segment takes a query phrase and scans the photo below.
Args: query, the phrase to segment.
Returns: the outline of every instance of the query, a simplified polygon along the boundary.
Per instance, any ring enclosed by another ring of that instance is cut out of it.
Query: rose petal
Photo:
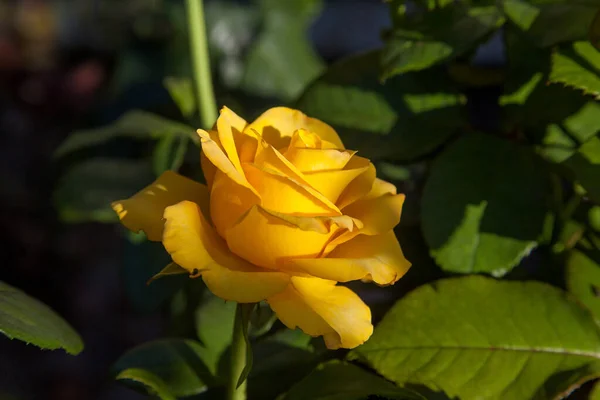
[[[263,207],[279,212],[295,215],[339,215],[336,209],[322,200],[323,196],[316,192],[313,188],[308,185],[304,185],[283,174],[263,169],[253,164],[244,164],[243,166],[246,177],[250,183],[260,195]]]
[[[287,151],[289,151],[295,148],[302,148],[323,149],[323,140],[315,133],[309,131],[305,129],[298,129],[293,132]]]
[[[311,230],[301,230],[296,226],[267,212],[260,207],[256,206],[249,210],[247,214],[241,218],[239,222],[227,231],[225,236],[229,247],[234,253],[256,265],[268,268],[275,268],[277,264],[287,258],[308,257],[314,258],[320,254],[323,248],[338,227],[334,225],[329,233],[321,233]]]
[[[344,214],[360,220],[365,226],[361,229],[360,233],[370,235],[378,235],[386,232],[394,228],[399,223],[403,204],[405,199],[405,194],[385,194],[382,196],[360,200],[344,208]]]
[[[405,194],[400,194],[396,195],[388,193],[381,196],[373,198],[366,197],[353,203],[343,209],[344,214],[358,220],[363,224],[363,228],[351,232],[347,231],[343,232],[332,239],[326,246],[322,254],[326,256],[338,246],[362,234],[369,235],[380,235],[391,230],[399,223],[403,204],[405,199]],[[378,185],[377,190],[390,187]]]
[[[298,327],[311,336],[323,336],[328,349],[353,348],[363,343],[371,336],[373,329],[370,310],[355,293],[346,287],[336,286],[336,282],[315,278],[291,277],[291,283],[286,290],[267,299],[268,303],[283,323],[291,329]]]
[[[358,166],[354,168],[344,168],[343,170],[331,171],[322,171],[305,173],[304,176],[305,180],[314,188],[335,204],[350,183],[369,169],[371,164],[368,159],[360,158],[358,159],[363,160],[362,166]]]
[[[355,153],[354,151],[330,149],[293,148],[294,149],[283,154],[298,170],[304,173],[309,172],[314,172],[328,170],[340,170],[346,166],[346,165]]]
[[[217,119],[217,126],[218,128],[218,119],[221,118],[227,121],[227,124],[235,131],[242,133],[248,124],[247,121],[230,109],[225,106],[221,108],[219,118]]]
[[[242,170],[237,168],[228,157],[220,144],[215,132],[213,131],[208,132],[199,129],[197,132],[201,138],[202,150],[204,154],[216,168],[220,170],[233,180],[236,183],[249,189],[259,197],[255,190],[248,182]]]
[[[373,164],[370,164],[366,171],[365,171],[351,182],[347,186],[339,197],[336,203],[339,209],[341,209],[364,197],[372,190],[376,177],[376,170]],[[352,167],[354,163],[358,163],[358,159],[356,162],[354,158],[347,164],[346,168]]]
[[[216,173],[215,178],[210,194],[210,213],[212,221],[217,231],[221,237],[225,238],[225,232],[235,224],[241,216],[249,210],[253,205],[260,204],[260,199],[251,191],[246,187],[238,184],[220,170]]]
[[[196,204],[188,201],[184,201],[166,208],[164,213],[165,223],[163,238],[163,245],[175,262],[194,275],[201,274],[209,290],[219,297],[228,300],[246,303],[261,301],[285,289],[289,281],[289,276],[284,273],[257,267],[231,253],[224,242],[209,225]]]
[[[293,164],[300,172],[313,171],[342,169],[348,162],[356,152],[352,151],[338,149],[332,144],[323,140],[317,135],[304,129],[298,129],[293,135],[289,145],[283,156]]]
[[[220,131],[216,132],[214,130],[209,133],[202,131],[202,135],[210,137],[217,145],[220,148],[225,152],[230,160],[235,159],[238,161],[231,163],[235,166],[236,162],[249,162],[253,161],[256,153],[258,142],[260,138],[254,131],[244,131],[244,127],[248,124],[242,118],[226,107],[221,110],[221,115],[214,126]],[[209,189],[211,189],[214,178],[217,168],[203,152],[201,152],[201,166]],[[242,132],[248,132],[248,134],[240,133]]]
[[[162,220],[164,209],[169,206],[185,200],[193,201],[199,205],[205,215],[209,215],[209,194],[206,186],[184,177],[172,171],[166,171],[153,183],[128,199],[113,202],[112,207],[119,216],[122,224],[130,230],[134,232],[144,231],[148,239],[152,241],[161,241],[164,222]]]
[[[254,165],[258,168],[269,173],[283,177],[295,183],[309,193],[315,198],[321,202],[334,214],[341,215],[339,208],[326,197],[312,186],[307,180],[305,175],[301,172],[277,150],[263,140],[259,146],[260,150],[257,154]],[[295,212],[303,212],[301,209]],[[265,207],[270,208],[266,204]]]
[[[288,145],[293,134],[299,129],[305,129],[310,132],[317,134],[323,140],[333,143],[338,149],[344,149],[343,143],[333,128],[320,120],[308,117],[300,111],[284,107],[277,107],[269,109],[265,112],[249,125],[246,129],[253,129],[259,133],[268,143],[279,149]]]
[[[397,190],[396,186],[388,182],[378,178],[376,178],[373,183],[371,190],[363,199],[374,198],[382,196],[386,194],[390,194],[395,195],[397,194]]]
[[[357,280],[363,280],[372,281],[380,285],[388,285],[393,284],[407,272],[411,264],[404,256],[393,230],[381,235],[360,235],[349,241],[335,248],[326,258],[308,259],[294,259],[286,261],[284,270],[294,273],[301,272],[320,278],[341,282],[347,282]]]
[[[201,168],[208,187],[210,192],[212,187],[215,175],[218,170],[215,166],[206,156],[202,151],[200,157]]]
[[[302,230],[309,230],[325,234],[329,232],[334,228],[333,224],[350,231],[354,231],[356,229],[362,229],[363,225],[361,221],[348,216],[340,215],[342,216],[300,216],[281,213],[266,209],[262,210],[293,225]]]
[[[236,141],[234,136],[242,136],[242,132],[246,125],[246,121],[241,118],[227,107],[223,107],[217,120],[217,130],[220,143],[224,150],[228,158],[237,171],[243,174],[240,160],[236,146]]]

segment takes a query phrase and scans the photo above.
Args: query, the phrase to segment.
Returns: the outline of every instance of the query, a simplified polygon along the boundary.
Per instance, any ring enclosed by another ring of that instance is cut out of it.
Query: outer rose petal
[[[215,175],[218,170],[215,166],[206,156],[202,151],[200,155],[200,160],[201,168],[207,184],[209,191],[212,190],[212,187]]]
[[[216,295],[224,299],[243,303],[256,302],[263,300],[285,289],[289,282],[289,275],[281,272],[259,268],[236,256],[229,251],[224,242],[209,225],[196,204],[188,201],[184,201],[166,208],[164,213],[165,223],[163,238],[163,244],[175,262],[193,274],[201,273],[204,281],[209,289]]]
[[[238,115],[227,107],[225,106],[221,108],[219,117],[217,120],[217,128],[218,126],[218,119],[224,119],[227,123],[233,130],[241,133],[247,125],[247,121]]]
[[[373,329],[370,310],[355,293],[346,287],[336,286],[336,282],[315,278],[291,277],[291,283],[286,290],[267,299],[268,303],[283,323],[291,329],[299,327],[306,333],[312,336],[324,335],[325,343],[329,349],[345,348],[353,348],[363,343],[371,336]]]
[[[265,112],[249,125],[245,129],[253,129],[259,133],[267,142],[277,148],[282,148],[288,144],[294,132],[299,129],[305,129],[310,132],[316,133],[321,139],[333,143],[338,149],[344,149],[343,143],[333,128],[327,124],[317,119],[311,118],[300,111],[284,107],[277,107],[269,109]]]
[[[218,118],[216,123],[219,140],[229,159],[233,165],[240,173],[242,172],[241,165],[234,137],[235,134],[240,135],[246,125],[246,121],[242,119],[232,111],[226,107],[223,107]]]
[[[388,182],[378,178],[376,178],[373,183],[371,190],[363,199],[373,198],[382,196],[386,194],[390,194],[395,195],[397,194],[397,188],[392,184]]]
[[[127,200],[120,200],[112,203],[112,207],[118,214],[122,224],[130,230],[135,232],[144,231],[148,239],[152,241],[161,241],[164,223],[162,220],[164,209],[169,206],[185,200],[193,201],[199,205],[205,215],[209,215],[208,209],[209,195],[207,187],[201,184],[170,171],[165,171],[156,181]]]
[[[364,224],[364,228],[359,232],[368,235],[376,235],[384,233],[394,228],[399,223],[403,204],[406,196],[402,194],[393,195],[389,193],[379,197],[360,200],[348,206],[343,210],[344,214],[360,220]]]
[[[327,244],[323,252],[325,256],[329,255],[336,247],[362,234],[367,235],[380,235],[393,229],[400,221],[401,212],[405,197],[404,194],[393,195],[388,193],[376,198],[372,198],[366,197],[362,200],[355,202],[343,210],[345,215],[359,221],[363,224],[363,228],[356,230],[343,232]]]
[[[380,285],[388,285],[393,284],[407,272],[411,264],[404,256],[393,230],[381,235],[372,236],[361,235],[335,248],[326,258],[306,259],[294,259],[287,261],[284,269],[293,272],[302,272],[320,278],[341,282],[346,282],[356,280],[365,280],[372,281]]]
[[[225,153],[223,149],[215,136],[215,131],[207,132],[203,130],[198,130],[197,132],[201,138],[202,148],[203,153],[211,163],[238,184],[247,188],[253,192],[259,197],[252,186],[248,182],[241,168],[238,169]]]
[[[347,186],[339,197],[336,205],[341,209],[366,196],[372,189],[376,180],[376,170],[373,164],[370,164],[367,170],[365,171],[355,179]],[[357,161],[351,160],[347,167],[351,166]]]
[[[240,162],[252,162],[255,156],[260,138],[254,131],[247,131],[248,134],[240,133],[247,124],[245,120],[238,116],[228,108],[224,107],[221,111],[221,115],[215,126],[221,131],[210,133],[203,131],[201,136],[207,136],[217,144],[217,147],[222,148],[227,154],[230,160],[229,153],[235,151],[234,157]],[[209,189],[211,189],[215,174],[218,169],[205,154],[201,151],[201,165]]]
[[[276,268],[277,264],[287,258],[308,257],[314,258],[318,256],[337,228],[333,223],[328,233],[322,233],[312,230],[301,230],[296,226],[267,212],[260,207],[255,206],[235,225],[226,232],[227,243],[232,252],[256,265],[268,268]]]

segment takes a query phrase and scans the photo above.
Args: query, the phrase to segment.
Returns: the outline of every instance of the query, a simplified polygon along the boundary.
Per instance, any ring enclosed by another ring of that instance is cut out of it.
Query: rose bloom
[[[173,260],[193,277],[201,276],[210,291],[222,299],[245,303],[266,300],[282,322],[291,329],[298,327],[311,336],[323,336],[328,349],[353,348],[365,342],[373,332],[370,309],[353,291],[336,283],[357,280],[384,285],[394,284],[412,265],[405,258],[393,231],[399,222],[404,195],[396,193],[395,186],[377,178],[372,162],[346,149],[334,129],[322,121],[308,117],[299,111],[283,107],[271,108],[250,124],[225,106],[211,132],[198,130],[202,145],[201,165],[208,185],[201,184],[172,172],[166,172],[152,184],[129,199],[113,203],[113,207],[126,227],[134,231],[144,230],[149,240],[161,241]]]

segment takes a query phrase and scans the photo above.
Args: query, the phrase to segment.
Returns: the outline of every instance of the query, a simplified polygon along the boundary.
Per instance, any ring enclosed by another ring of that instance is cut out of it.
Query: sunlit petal
[[[199,130],[197,131],[201,138],[202,148],[203,153],[214,166],[229,177],[236,183],[247,188],[253,192],[258,196],[253,187],[247,181],[241,168],[238,169],[227,156],[218,139],[214,131],[207,132],[203,130]]]
[[[293,272],[302,272],[317,277],[342,282],[358,280],[372,281],[380,285],[388,285],[393,284],[407,272],[411,265],[405,258],[393,230],[381,235],[359,235],[353,239],[338,246],[326,258],[306,259],[292,259],[287,261],[284,269]]]
[[[275,268],[277,264],[288,258],[305,257],[315,257],[319,255],[331,236],[337,228],[335,224],[331,226],[331,232],[323,233],[312,230],[302,230],[289,222],[267,212],[260,207],[255,206],[245,215],[241,218],[239,222],[227,231],[225,236],[229,247],[234,253],[256,265],[269,268]]]
[[[223,299],[245,303],[258,302],[285,289],[289,281],[289,276],[284,273],[257,267],[231,253],[224,242],[216,233],[208,223],[195,203],[185,201],[166,208],[164,213],[165,225],[163,237],[163,244],[175,262],[196,277],[200,273],[207,286],[214,294]]]
[[[148,239],[152,241],[160,241],[162,237],[163,225],[162,217],[165,207],[187,200],[194,202],[200,206],[205,214],[209,215],[208,206],[209,194],[206,186],[184,177],[172,171],[166,171],[154,182],[130,198],[113,202],[112,207],[118,214],[122,224],[130,230],[134,232],[144,231]]]
[[[298,327],[311,336],[323,336],[328,349],[353,348],[363,343],[371,336],[373,329],[370,310],[355,293],[346,287],[336,286],[336,282],[317,278],[291,277],[291,283],[286,290],[267,299],[269,304],[282,322],[291,329]]]
[[[343,143],[333,128],[327,124],[317,119],[308,117],[300,111],[284,107],[276,107],[270,109],[265,112],[249,125],[246,129],[254,129],[270,144],[279,149],[288,145],[293,134],[299,129],[305,129],[316,134],[323,140],[333,143],[338,149],[344,149]]]

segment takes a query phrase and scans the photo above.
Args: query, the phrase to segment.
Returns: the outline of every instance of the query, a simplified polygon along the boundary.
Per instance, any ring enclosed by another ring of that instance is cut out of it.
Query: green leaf
[[[189,118],[193,115],[196,110],[196,102],[192,80],[188,78],[174,77],[166,77],[163,82],[171,97],[177,105],[184,117]]]
[[[228,302],[211,294],[207,291],[201,305],[197,308],[195,313],[196,333],[200,342],[203,344],[206,349],[204,360],[209,369],[214,376],[219,376],[220,371],[219,364],[231,343],[234,326],[234,321],[236,302]]]
[[[559,163],[567,158],[583,143],[595,135],[600,129],[600,104],[561,84],[547,84],[552,60],[552,51],[548,49],[538,49],[526,41],[523,37],[509,31],[506,35],[507,56],[510,61],[504,95],[499,100],[504,109],[506,130],[520,132],[530,141],[542,146],[540,152],[547,158]]]
[[[583,304],[590,310],[598,321],[600,321],[600,265],[597,259],[593,259],[593,254],[586,254],[578,250],[573,250],[569,255],[567,262],[566,273],[566,282],[568,290]]]
[[[172,395],[164,381],[154,374],[146,370],[133,368],[132,368],[121,371],[116,377],[117,380],[129,380],[141,384],[146,387],[149,395],[156,395],[162,400],[176,400],[176,397]]]
[[[352,364],[336,360],[322,364],[308,376],[299,382],[284,396],[282,400],[361,400],[373,395],[384,397],[388,399],[408,400],[421,399],[425,398],[407,389],[400,388],[376,375],[368,372]]]
[[[510,23],[507,27],[525,35],[528,40],[540,47],[548,47],[563,42],[582,40],[587,38],[595,15],[600,5],[600,0],[560,0],[556,1],[540,0],[503,0],[502,7],[507,19]]]
[[[153,169],[156,176],[160,176],[164,172],[168,170],[178,171],[184,161],[190,139],[186,136],[172,134],[167,134],[160,139],[154,150],[153,159]]]
[[[17,339],[44,349],[55,349],[62,348],[69,354],[78,355],[83,349],[84,345],[78,334],[58,315],[51,309],[40,301],[29,296],[20,290],[0,281],[0,332],[12,339]]]
[[[583,91],[584,93],[593,95],[596,99],[600,98],[600,53],[588,41],[582,41],[563,45],[557,48],[552,57],[552,67],[550,73],[550,81],[563,84]]]
[[[587,190],[587,195],[600,204],[600,137],[596,136],[582,145],[577,152],[562,163],[572,172],[576,181]]]
[[[155,280],[166,276],[178,275],[185,274],[189,274],[189,271],[188,271],[174,262],[171,262],[163,269],[158,273],[153,276],[150,280],[148,280],[147,284],[149,284]]]
[[[169,134],[187,136],[199,147],[200,142],[194,128],[182,123],[164,118],[149,112],[138,110],[134,110],[126,113],[116,121],[109,125],[94,129],[78,131],[71,134],[68,137],[55,152],[55,157],[62,157],[73,152],[100,145],[119,137],[130,137],[136,139],[157,139]]]
[[[285,100],[291,100],[297,97],[307,84],[320,74],[323,68],[323,64],[307,40],[307,31],[308,25],[320,10],[321,0],[289,0],[285,2],[278,0],[261,0],[260,4],[263,16],[263,29],[248,52],[245,68],[241,82],[241,87],[249,93],[265,97],[273,97]]]
[[[282,344],[289,347],[296,348],[310,352],[312,352],[311,342],[312,338],[299,329],[289,329],[285,328],[276,332],[272,335],[267,338],[264,342],[258,342],[259,348],[262,343],[275,343]]]
[[[255,312],[251,316],[249,330],[248,332],[251,337],[259,337],[269,332],[273,325],[277,321],[277,317],[268,304],[264,300],[263,302],[257,303]]]
[[[362,361],[385,377],[400,385],[423,385],[433,390],[443,390],[450,398],[471,399],[475,398],[498,399],[552,399],[565,394],[600,372],[600,331],[590,313],[564,292],[554,287],[538,282],[499,281],[478,276],[442,280],[420,287],[406,296],[393,307],[379,324],[370,340],[350,353],[350,358]]]
[[[597,135],[600,130],[600,103],[582,95],[579,91],[566,87],[561,84],[545,84],[548,77],[547,70],[550,65],[551,51],[533,48],[523,38],[513,34],[506,34],[508,56],[511,60],[509,78],[506,87],[506,94],[500,98],[500,104],[504,106],[506,119],[505,123],[507,130],[523,134],[528,140],[535,143],[537,152],[548,160],[559,165],[563,175],[572,180],[577,180],[589,192],[589,196],[599,202],[600,191],[597,174],[599,140]]]
[[[184,339],[163,339],[144,344],[129,351],[119,358],[113,367],[113,371],[117,377],[126,370],[134,369],[144,371],[137,374],[151,374],[162,381],[161,388],[175,397],[183,397],[198,394],[206,390],[208,386],[214,384],[215,380],[204,360],[208,350],[196,341]]]
[[[109,204],[113,201],[128,197],[152,181],[154,176],[148,163],[143,161],[100,158],[94,158],[82,162],[71,167],[60,179],[54,194],[54,204],[58,212],[60,219],[66,222],[73,223],[92,221],[99,222],[115,222],[119,219]]]
[[[307,88],[295,106],[312,117],[318,118],[332,125],[339,133],[347,148],[359,150],[360,154],[374,160],[385,158],[407,160],[422,156],[440,146],[462,126],[467,124],[463,118],[465,97],[460,93],[444,71],[431,70],[396,76],[386,81],[385,85],[380,82],[378,64],[379,52],[372,52],[364,55],[350,58],[335,64]]]
[[[600,381],[599,381],[595,383],[590,393],[589,394],[588,400],[600,400]]]
[[[590,227],[597,232],[600,232],[600,206],[592,206],[588,211],[588,219]]]
[[[320,354],[316,353],[311,345],[311,337],[300,330],[283,329],[266,338],[255,343],[253,349],[255,362],[248,378],[248,398],[253,399],[273,399],[288,390],[301,379],[312,371],[321,360]]]
[[[548,217],[546,205],[549,188],[549,181],[543,168],[528,150],[510,142],[482,134],[469,134],[461,138],[446,149],[432,165],[430,175],[425,185],[422,200],[422,226],[424,235],[438,264],[445,270],[458,273],[488,273],[500,277],[509,271],[538,244]]]
[[[441,62],[453,59],[473,49],[487,38],[504,23],[504,18],[499,9],[494,5],[475,6],[471,7],[462,2],[455,2],[446,6],[422,12],[400,14],[394,20],[394,27],[390,38],[386,44],[383,56],[384,78],[388,78],[394,75],[428,68]]]

